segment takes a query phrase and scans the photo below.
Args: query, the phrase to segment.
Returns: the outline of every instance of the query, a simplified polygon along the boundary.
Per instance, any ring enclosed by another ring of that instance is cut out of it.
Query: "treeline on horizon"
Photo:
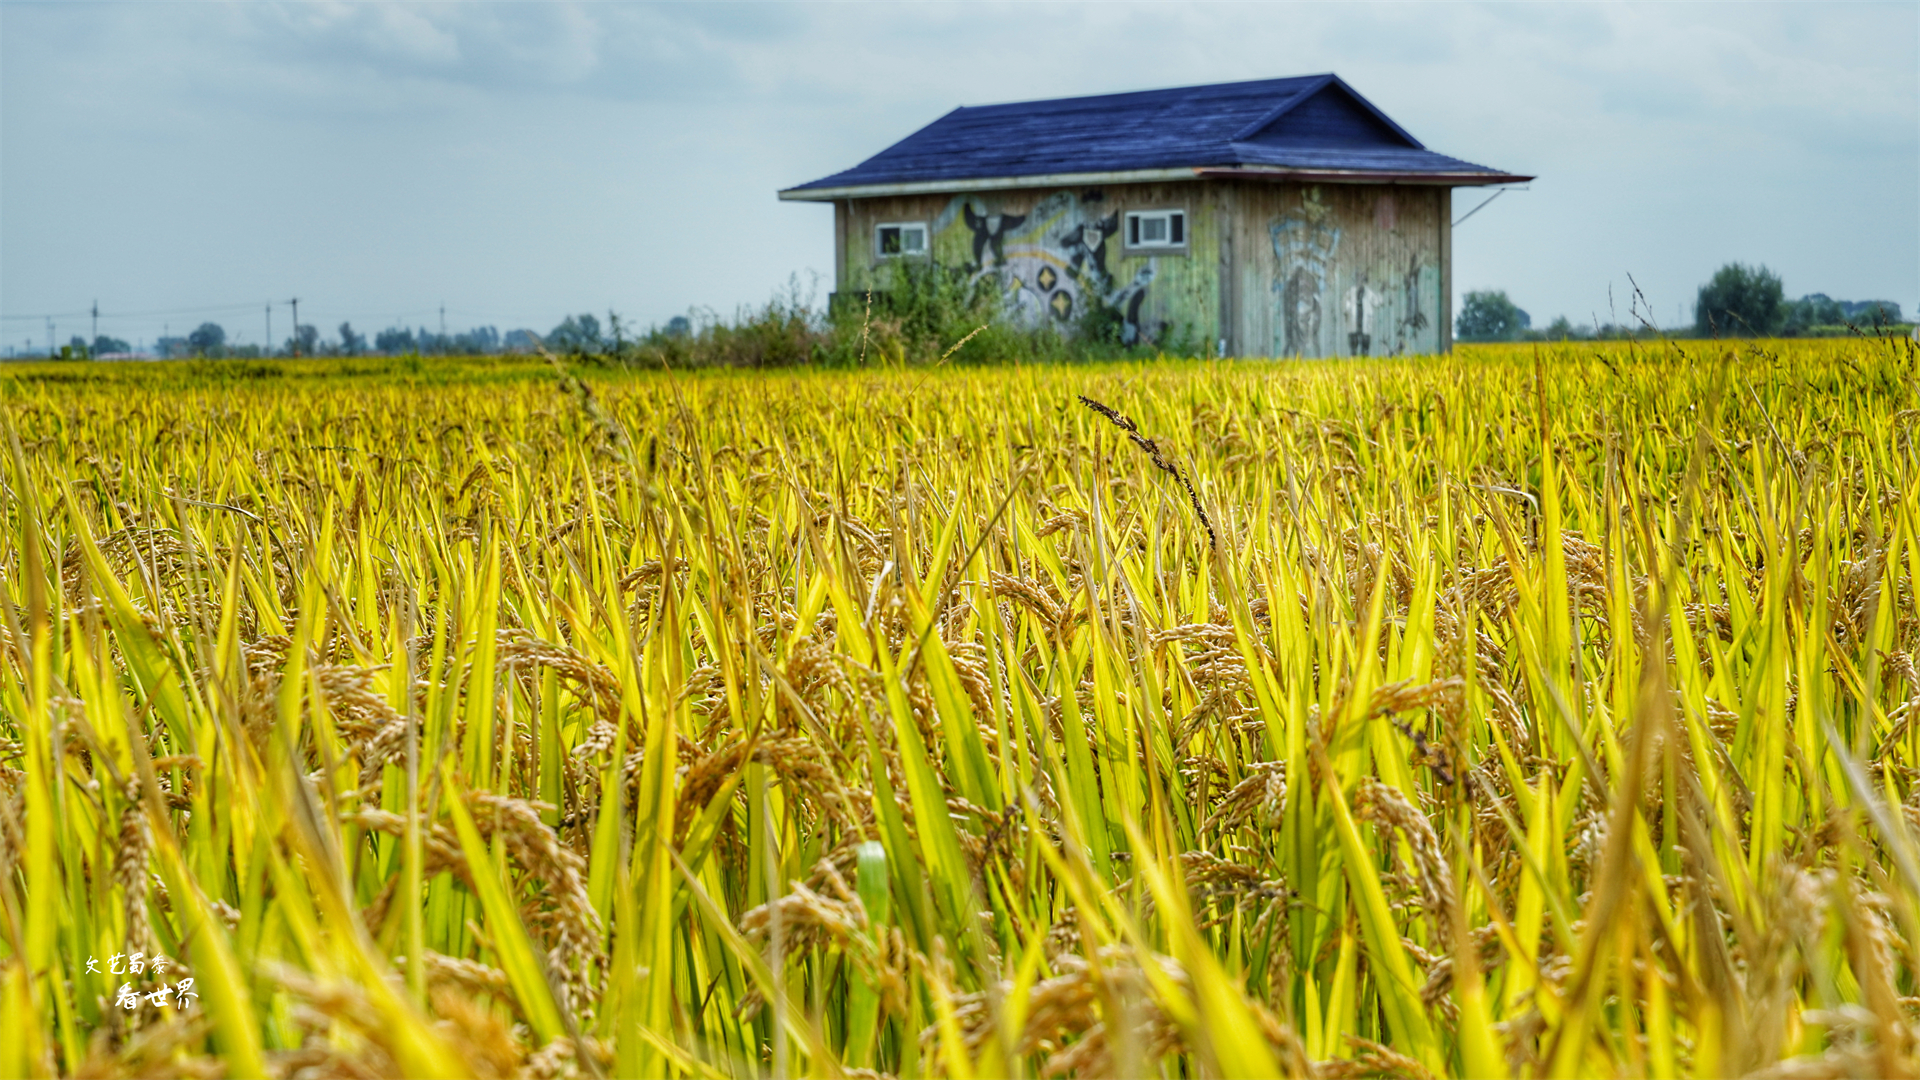
[[[1742,337],[1832,337],[1909,326],[1899,303],[1886,300],[1838,301],[1823,293],[1810,293],[1796,300],[1786,300],[1782,280],[1764,265],[1752,266],[1736,262],[1724,265],[1697,292],[1691,335],[1703,338]],[[1560,315],[1545,328],[1533,328],[1530,314],[1513,303],[1503,289],[1466,292],[1456,324],[1456,339],[1465,342],[1605,340],[1660,334],[1671,337],[1687,334],[1674,328],[1657,328],[1645,302],[1637,293],[1631,300],[1628,321],[1579,325]]]
[[[270,352],[256,345],[229,345],[219,324],[206,323],[185,337],[161,339],[150,358],[256,359],[308,357],[479,355],[548,352],[571,360],[614,367],[725,367],[848,366],[936,361],[1073,361],[1203,353],[1208,345],[1193,327],[1172,327],[1155,343],[1128,346],[1121,342],[1122,313],[1098,302],[1091,304],[1066,335],[1050,327],[1022,328],[1001,318],[998,282],[976,278],[960,268],[904,263],[892,289],[865,294],[830,294],[824,303],[795,276],[786,289],[758,307],[741,307],[730,320],[707,308],[640,331],[611,311],[604,322],[594,314],[569,315],[544,335],[520,328],[503,334],[491,325],[453,335],[398,328],[367,337],[343,322],[334,338],[323,338],[314,326],[300,325],[297,335]],[[70,359],[135,359],[127,342],[103,336],[90,343],[77,336],[58,355]]]
[[[545,352],[607,366],[676,368],[711,367],[858,366],[873,363],[1029,361],[1084,361],[1165,355],[1210,355],[1210,345],[1193,326],[1168,327],[1155,342],[1123,344],[1120,313],[1095,301],[1076,321],[1071,334],[1014,325],[1001,318],[997,285],[956,268],[904,263],[894,289],[868,294],[833,294],[824,305],[796,279],[764,305],[739,309],[730,321],[706,309],[639,331],[611,311],[604,323],[594,314],[569,315],[545,334],[483,326],[451,334],[395,326],[368,337],[344,321],[331,339],[304,324],[277,349],[228,344],[224,328],[208,321],[184,337],[162,337],[153,353],[136,356],[126,341],[101,334],[90,343],[77,336],[57,354],[64,359],[246,359],[377,356],[471,356]],[[1900,304],[1884,300],[1840,301],[1819,292],[1787,301],[1780,278],[1765,267],[1732,263],[1699,289],[1691,335],[1704,338],[1836,336],[1906,327]],[[1459,342],[1557,341],[1689,336],[1686,330],[1658,327],[1642,297],[1632,297],[1627,321],[1578,325],[1561,316],[1542,329],[1500,289],[1468,291],[1454,326]]]

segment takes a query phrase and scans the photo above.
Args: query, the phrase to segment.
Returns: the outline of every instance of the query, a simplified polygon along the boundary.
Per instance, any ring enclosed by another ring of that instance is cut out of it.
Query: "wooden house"
[[[1071,333],[1093,307],[1117,322],[1127,343],[1178,343],[1224,355],[1321,357],[1444,352],[1451,348],[1450,189],[1529,180],[1430,151],[1333,74],[956,109],[852,169],[779,192],[782,200],[831,202],[835,209],[835,282],[841,299],[886,290],[902,261],[925,259],[993,280],[1004,291],[1006,315],[1027,325],[1053,325]]]

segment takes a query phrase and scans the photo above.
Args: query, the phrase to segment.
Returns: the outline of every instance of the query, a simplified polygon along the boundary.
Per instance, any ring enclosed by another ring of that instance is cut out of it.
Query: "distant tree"
[[[449,337],[431,331],[424,327],[419,327],[414,333],[416,351],[424,355],[436,355],[448,352],[451,340]]]
[[[1718,270],[1699,291],[1696,306],[1696,332],[1702,335],[1766,336],[1780,331],[1786,314],[1781,279],[1763,266],[1729,263]]]
[[[187,345],[193,354],[203,356],[217,356],[223,354],[226,341],[226,332],[218,323],[204,322],[187,336]]]
[[[1901,306],[1896,302],[1880,300],[1856,301],[1836,300],[1822,293],[1814,293],[1783,303],[1781,333],[1795,335],[1813,332],[1834,333],[1837,328],[1852,326],[1864,330],[1904,322]]]
[[[416,345],[412,331],[404,328],[395,327],[379,331],[376,335],[374,345],[378,352],[391,355],[415,351]]]
[[[104,354],[121,353],[130,353],[132,349],[131,345],[124,340],[104,335],[97,335],[90,348],[91,354],[97,357]]]
[[[663,329],[665,336],[680,338],[688,337],[692,330],[691,320],[686,315],[677,315],[670,318]]]
[[[319,332],[316,327],[309,325],[298,325],[294,334],[286,343],[286,349],[290,354],[306,357],[318,355],[320,346]]]
[[[1863,328],[1902,322],[1901,306],[1896,302],[1881,300],[1868,300],[1853,302],[1840,302],[1845,311],[1846,321]]]
[[[563,353],[596,354],[606,351],[606,343],[602,336],[599,320],[591,314],[582,314],[578,316],[567,316],[546,338],[546,345],[554,351]]]
[[[164,358],[174,358],[188,355],[190,351],[187,339],[176,336],[161,336],[156,340],[155,351],[157,356]]]
[[[1456,321],[1456,334],[1462,341],[1505,341],[1517,339],[1519,332],[1531,326],[1530,316],[1511,302],[1505,291],[1473,291],[1466,294],[1463,301],[1461,312]]]
[[[1560,341],[1575,340],[1585,336],[1580,328],[1573,326],[1565,316],[1561,315],[1556,317],[1543,332],[1544,339],[1550,341]]]
[[[480,326],[454,335],[451,342],[452,351],[465,355],[483,355],[498,352],[500,347],[500,335],[496,328],[489,326]]]
[[[343,321],[339,328],[340,342],[340,350],[343,355],[350,356],[356,356],[365,352],[367,347],[367,341],[364,335],[355,332],[348,321]]]
[[[532,331],[525,329],[515,329],[507,332],[502,339],[502,347],[509,352],[531,352],[535,350],[538,344],[538,338]]]
[[[1833,300],[1824,293],[1813,293],[1793,301],[1783,302],[1782,317],[1782,332],[1791,335],[1803,333],[1817,326],[1835,326],[1845,322],[1845,312],[1843,304]]]

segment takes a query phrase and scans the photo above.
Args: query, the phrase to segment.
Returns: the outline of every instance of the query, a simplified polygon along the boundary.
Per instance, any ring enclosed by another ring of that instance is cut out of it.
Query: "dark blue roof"
[[[1062,99],[959,108],[855,167],[789,190],[793,197],[824,189],[1165,169],[1223,170],[1381,173],[1384,177],[1472,184],[1524,179],[1430,151],[1334,75],[1330,74]]]

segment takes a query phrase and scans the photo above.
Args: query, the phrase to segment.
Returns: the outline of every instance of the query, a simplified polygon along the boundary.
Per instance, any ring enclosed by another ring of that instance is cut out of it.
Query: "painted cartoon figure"
[[[1367,271],[1363,268],[1359,272],[1357,281],[1347,292],[1343,300],[1343,311],[1348,332],[1349,355],[1364,356],[1371,354],[1372,330],[1376,323],[1376,310],[1383,299],[1382,294],[1368,285]]]
[[[1315,356],[1321,355],[1322,294],[1332,274],[1342,231],[1330,221],[1331,209],[1320,200],[1318,187],[1308,188],[1300,209],[1275,220],[1270,227],[1270,237],[1276,260],[1274,288],[1281,302],[1282,355]]]
[[[1282,313],[1285,348],[1283,354],[1298,356],[1310,355],[1317,350],[1321,321],[1320,282],[1305,266],[1297,266],[1286,280],[1282,292]]]
[[[1069,272],[1080,278],[1096,289],[1104,287],[1109,280],[1106,264],[1105,241],[1119,230],[1119,212],[1115,212],[1104,217],[1083,221],[1061,236],[1061,246],[1070,254]]]
[[[972,268],[975,273],[988,268],[984,256],[990,251],[997,266],[1005,266],[1004,238],[1007,234],[1016,230],[1027,220],[1027,215],[992,212],[976,212],[970,203],[963,206],[965,223],[972,234]]]
[[[1105,303],[1111,308],[1118,310],[1122,314],[1121,343],[1130,346],[1140,343],[1146,336],[1140,323],[1140,308],[1146,296],[1148,286],[1155,278],[1155,268],[1150,265],[1140,269],[1131,282],[1105,297]]]
[[[1069,329],[1085,311],[1090,298],[1105,301],[1112,292],[1136,313],[1149,277],[1114,293],[1107,263],[1107,240],[1119,232],[1120,213],[1099,214],[1100,191],[1059,191],[1045,196],[1024,213],[1004,213],[990,199],[957,196],[934,224],[935,232],[963,224],[970,232],[973,261],[969,268],[976,280],[991,276],[1003,292],[1005,314],[1013,323],[1033,328],[1048,324]],[[1143,337],[1134,314],[1126,316],[1135,338]]]
[[[1428,327],[1429,321],[1422,310],[1421,299],[1421,265],[1417,254],[1410,254],[1408,260],[1408,266],[1402,282],[1403,296],[1402,308],[1403,314],[1398,327],[1400,337],[1399,352],[1409,351],[1408,339],[1412,337],[1417,343],[1420,333]]]

